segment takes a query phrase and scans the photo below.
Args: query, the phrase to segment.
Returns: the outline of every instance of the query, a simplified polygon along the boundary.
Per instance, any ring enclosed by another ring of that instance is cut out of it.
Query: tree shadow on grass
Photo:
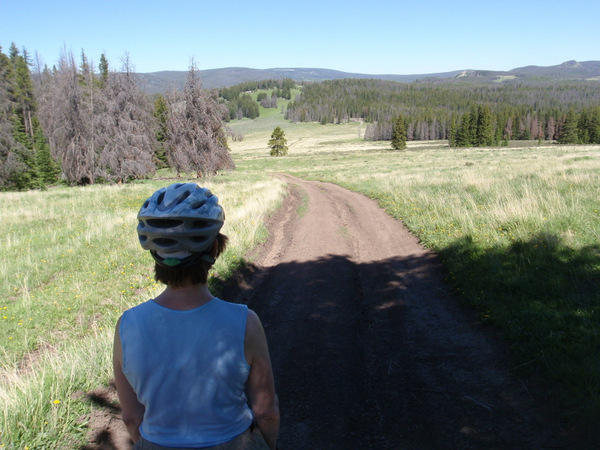
[[[507,246],[482,250],[470,237],[458,239],[439,253],[450,274],[452,284],[468,303],[479,311],[483,319],[502,329],[521,364],[523,372],[541,375],[552,384],[552,392],[557,394],[564,409],[564,415],[574,423],[588,425],[598,437],[597,424],[600,420],[600,245],[591,245],[577,249],[569,247],[560,236],[549,234],[539,234],[528,240],[516,240]]]

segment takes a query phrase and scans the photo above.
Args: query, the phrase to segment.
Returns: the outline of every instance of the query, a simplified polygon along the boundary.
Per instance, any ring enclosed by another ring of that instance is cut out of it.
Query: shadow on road
[[[422,256],[389,259],[357,264],[346,256],[331,255],[312,261],[281,263],[265,270],[248,264],[240,273],[237,289],[223,291],[223,297],[247,304],[261,316],[269,340],[282,413],[280,448],[451,448],[475,446],[479,448],[539,447],[553,440],[555,433],[533,395],[534,389],[511,375],[512,361],[508,350],[492,331],[482,327],[473,313],[462,308],[450,293],[435,255],[427,253]]]

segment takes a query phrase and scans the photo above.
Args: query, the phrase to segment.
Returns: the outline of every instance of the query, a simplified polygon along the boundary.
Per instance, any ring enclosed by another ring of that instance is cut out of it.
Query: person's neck
[[[153,300],[157,303],[167,308],[178,310],[188,310],[196,308],[210,302],[214,297],[210,292],[207,284],[194,284],[188,283],[181,287],[175,287],[169,286],[158,296]]]

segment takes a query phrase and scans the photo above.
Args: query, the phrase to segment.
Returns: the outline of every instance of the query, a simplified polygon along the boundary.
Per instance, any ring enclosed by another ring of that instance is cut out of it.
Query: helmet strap
[[[175,268],[179,269],[188,267],[198,262],[199,261],[203,261],[211,265],[215,263],[215,259],[206,252],[202,253],[195,253],[187,257],[182,259],[176,258],[163,258],[158,255],[155,251],[149,251],[153,258],[160,266],[168,268]]]

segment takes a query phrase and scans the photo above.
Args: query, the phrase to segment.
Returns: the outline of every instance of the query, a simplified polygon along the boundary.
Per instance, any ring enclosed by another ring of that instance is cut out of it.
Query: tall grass
[[[0,408],[3,412],[0,424],[0,448],[76,448],[85,441],[87,417],[95,405],[87,393],[108,384],[111,378],[111,356],[114,325],[122,311],[155,295],[162,288],[153,281],[151,258],[139,246],[135,230],[137,212],[141,204],[154,190],[176,180],[137,183],[124,186],[93,186],[77,188],[58,188],[43,192],[0,193],[0,265],[3,276],[0,307]],[[227,215],[227,221],[223,231],[231,237],[231,246],[217,263],[211,275],[211,286],[218,288],[220,280],[240,265],[249,248],[265,237],[264,216],[276,207],[282,197],[282,184],[276,180],[266,180],[263,174],[245,175],[226,174],[206,181],[206,185],[218,195]]]
[[[447,271],[447,279],[460,299],[478,311],[482,321],[502,329],[517,359],[515,372],[535,376],[544,383],[568,420],[593,430],[600,419],[600,146],[559,146],[550,144],[491,148],[449,148],[445,142],[409,142],[407,151],[392,151],[388,143],[361,143],[356,140],[358,124],[304,127],[288,123],[283,127],[290,142],[289,157],[284,161],[268,161],[269,170],[286,171],[304,178],[333,182],[375,198],[390,215],[403,221],[422,242],[441,256]],[[250,141],[236,144],[234,149],[244,156],[246,167],[256,167],[258,144],[266,136],[253,136]]]
[[[274,109],[260,119],[234,122],[228,125],[246,135],[243,141],[230,143],[238,170],[202,181],[219,196],[228,217],[223,231],[231,237],[231,246],[219,260],[210,279],[214,288],[242,263],[249,249],[265,238],[264,217],[278,205],[284,191],[282,183],[269,173],[286,172],[302,177],[334,182],[377,199],[389,214],[404,221],[425,245],[441,254],[449,280],[459,298],[479,311],[482,320],[503,330],[522,369],[546,381],[550,392],[573,420],[600,421],[600,345],[599,335],[600,249],[598,245],[600,208],[600,147],[570,147],[535,145],[528,147],[451,149],[443,142],[410,142],[407,151],[391,151],[389,143],[361,141],[364,125],[357,123],[339,125],[289,124]],[[52,189],[44,192],[0,193],[0,269],[4,279],[0,286],[0,410],[0,448],[75,448],[85,441],[86,419],[95,406],[87,393],[109,383],[113,326],[122,311],[155,295],[161,288],[152,281],[152,260],[137,244],[135,215],[142,201],[159,187],[175,180],[154,180],[122,186],[97,186]],[[275,126],[282,126],[288,139],[289,157],[269,157],[268,139]]]

